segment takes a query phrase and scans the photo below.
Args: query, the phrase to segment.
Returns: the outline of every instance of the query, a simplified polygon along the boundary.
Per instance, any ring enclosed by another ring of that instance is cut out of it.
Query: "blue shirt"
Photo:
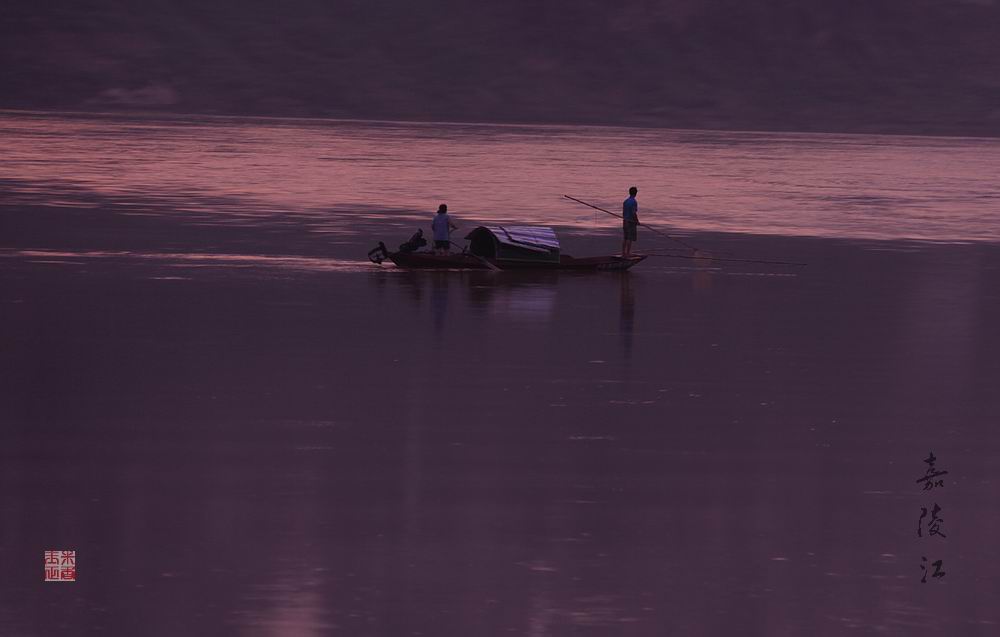
[[[447,213],[438,213],[432,221],[433,237],[435,241],[448,241],[450,238],[450,219]]]
[[[637,217],[638,205],[634,196],[631,196],[623,202],[623,220],[630,223],[638,223],[638,215]]]

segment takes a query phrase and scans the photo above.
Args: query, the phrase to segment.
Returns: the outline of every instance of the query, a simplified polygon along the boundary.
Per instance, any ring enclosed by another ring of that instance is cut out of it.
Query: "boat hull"
[[[395,252],[388,255],[389,259],[399,267],[405,268],[442,269],[491,269],[490,265],[503,270],[566,270],[589,271],[620,271],[627,270],[645,259],[647,255],[635,255],[623,257],[613,255],[577,258],[566,255],[561,255],[558,262],[542,262],[516,261],[487,259],[466,253],[441,255],[428,252]]]

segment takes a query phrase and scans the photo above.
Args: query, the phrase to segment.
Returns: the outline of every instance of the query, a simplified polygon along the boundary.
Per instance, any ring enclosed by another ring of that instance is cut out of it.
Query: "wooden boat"
[[[578,258],[562,254],[558,239],[551,228],[530,226],[479,226],[466,236],[470,244],[460,252],[441,255],[433,252],[402,249],[395,252],[388,251],[382,242],[368,254],[372,262],[381,263],[385,258],[402,268],[497,269],[505,270],[522,269],[617,271],[626,270],[644,260],[647,255],[633,255],[626,257],[611,255]]]

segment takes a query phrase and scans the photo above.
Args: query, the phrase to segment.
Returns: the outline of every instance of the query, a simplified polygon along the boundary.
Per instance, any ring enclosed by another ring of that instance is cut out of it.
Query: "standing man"
[[[637,228],[639,224],[636,196],[638,191],[637,187],[634,186],[629,188],[629,196],[623,203],[623,227],[624,235],[622,253],[623,258],[631,256],[631,247],[633,242],[637,240]]]
[[[447,213],[447,208],[446,204],[441,204],[433,221],[432,226],[434,242],[434,253],[446,255],[450,252],[450,231],[458,228],[451,221]]]

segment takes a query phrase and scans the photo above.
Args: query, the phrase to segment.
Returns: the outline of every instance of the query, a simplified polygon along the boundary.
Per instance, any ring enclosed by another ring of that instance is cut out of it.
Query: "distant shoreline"
[[[953,132],[946,130],[912,131],[903,126],[898,130],[883,130],[878,127],[808,128],[752,127],[673,126],[642,122],[615,122],[581,121],[564,122],[517,120],[438,119],[394,117],[377,117],[369,118],[329,115],[264,114],[133,109],[110,110],[96,109],[33,109],[0,107],[0,115],[35,116],[57,116],[87,118],[122,118],[176,120],[199,118],[218,120],[296,121],[305,122],[362,123],[397,125],[464,126],[554,128],[644,129],[672,131],[745,134],[779,134],[848,135],[898,137],[921,137],[996,140],[1000,138],[1000,130],[989,129],[977,133],[958,126]]]

